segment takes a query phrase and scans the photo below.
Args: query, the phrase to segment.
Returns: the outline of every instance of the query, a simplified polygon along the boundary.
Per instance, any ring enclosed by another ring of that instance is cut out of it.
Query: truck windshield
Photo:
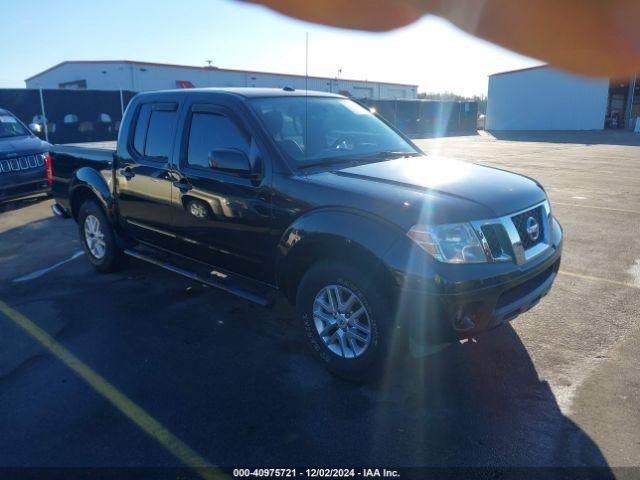
[[[30,133],[18,122],[16,118],[11,115],[4,113],[0,113],[0,138],[3,138],[19,136],[26,136]]]
[[[326,97],[275,97],[251,100],[253,107],[263,122],[268,132],[281,149],[300,166],[329,162],[362,158],[376,160],[376,154],[387,152],[398,154],[417,155],[416,149],[366,108],[353,101],[346,99]]]

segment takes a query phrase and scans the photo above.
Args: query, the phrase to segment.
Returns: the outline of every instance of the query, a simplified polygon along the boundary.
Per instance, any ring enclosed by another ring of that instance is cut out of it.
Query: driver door
[[[182,139],[182,150],[173,188],[174,230],[178,237],[182,254],[214,266],[262,280],[267,280],[270,267],[269,230],[271,219],[271,194],[258,146],[254,137],[246,126],[228,109],[221,105],[209,104],[194,104],[188,112]],[[211,153],[220,150],[241,151],[248,162],[250,171],[245,171],[212,167]]]

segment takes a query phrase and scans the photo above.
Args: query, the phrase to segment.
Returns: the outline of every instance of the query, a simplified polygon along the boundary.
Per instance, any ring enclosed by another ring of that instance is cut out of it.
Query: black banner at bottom
[[[452,468],[412,467],[407,468],[387,467],[348,467],[336,468],[314,467],[282,467],[278,468],[260,467],[244,467],[228,468],[224,467],[178,468],[148,468],[144,467],[128,468],[0,468],[0,480],[136,480],[140,479],[167,480],[200,480],[270,478],[295,479],[372,479],[413,480],[520,480],[565,480],[581,479],[590,480],[640,480],[640,466],[611,468],[603,467],[459,467]]]

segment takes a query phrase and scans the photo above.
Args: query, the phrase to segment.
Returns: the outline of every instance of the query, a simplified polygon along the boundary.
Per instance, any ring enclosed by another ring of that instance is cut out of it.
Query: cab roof
[[[326,92],[300,89],[295,89],[287,87],[283,88],[254,88],[250,87],[242,88],[224,88],[212,87],[210,88],[199,88],[179,89],[165,90],[149,92],[142,92],[141,95],[162,94],[169,94],[209,93],[225,94],[250,98],[279,97],[291,97],[308,96],[321,97],[346,98],[341,95]]]

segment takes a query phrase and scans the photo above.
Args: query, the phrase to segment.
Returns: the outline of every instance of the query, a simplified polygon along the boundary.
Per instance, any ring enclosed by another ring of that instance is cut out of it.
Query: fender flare
[[[370,266],[378,271],[381,266],[383,271],[389,269],[384,260],[385,255],[400,237],[404,234],[399,227],[381,218],[359,210],[340,207],[325,207],[310,211],[299,217],[287,228],[281,236],[278,245],[275,262],[275,277],[277,285],[286,295],[290,295],[290,276],[301,256],[311,248],[339,248],[342,242],[345,246],[345,251],[359,251],[376,259],[376,264]]]
[[[74,197],[83,190],[90,190],[101,204],[110,220],[113,220],[113,213],[111,208],[113,198],[108,183],[100,173],[94,169],[89,167],[82,167],[75,172],[73,178],[70,183],[69,190],[69,200],[70,206],[74,206]],[[75,219],[77,212],[72,209],[72,214]]]

